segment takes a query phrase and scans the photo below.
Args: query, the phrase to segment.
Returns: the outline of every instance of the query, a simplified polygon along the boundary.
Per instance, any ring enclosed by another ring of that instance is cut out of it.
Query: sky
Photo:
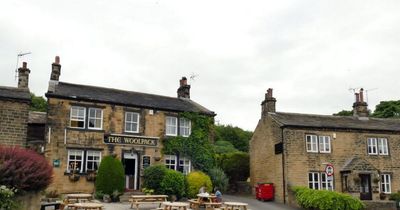
[[[65,82],[114,88],[175,97],[181,76],[188,77],[191,88],[191,99],[217,113],[216,123],[237,126],[250,131],[255,129],[261,114],[261,103],[268,88],[273,88],[277,111],[284,112],[323,114],[330,115],[342,110],[351,110],[354,99],[354,91],[362,87],[366,90],[369,107],[372,111],[380,101],[399,100],[400,56],[400,0],[375,1],[369,0],[337,0],[333,1],[307,0],[258,1],[206,0],[199,1],[183,0],[119,0],[115,1],[93,0],[78,1],[46,0],[12,0],[0,2],[0,86],[18,86],[15,77],[15,67],[25,60],[31,71],[29,85],[31,91],[42,96],[47,90],[52,63],[56,55],[60,56],[62,66],[60,80]],[[17,65],[17,53],[32,52],[20,58]]]

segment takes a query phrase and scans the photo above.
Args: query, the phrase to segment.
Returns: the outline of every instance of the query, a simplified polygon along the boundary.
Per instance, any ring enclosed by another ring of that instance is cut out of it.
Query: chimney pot
[[[27,62],[23,62],[22,65],[22,67],[18,68],[18,88],[29,88],[29,77],[30,71],[27,67]]]
[[[273,90],[274,89],[270,88],[267,90],[267,94],[268,98],[272,98],[273,96]]]
[[[26,69],[27,67],[27,62],[23,62],[23,68]]]
[[[180,86],[177,91],[178,94],[177,94],[179,98],[190,98],[190,85],[187,84],[187,79],[186,77],[182,77],[182,79],[180,81]]]
[[[357,103],[358,102],[360,101],[359,93],[355,93],[355,97]]]
[[[60,64],[60,57],[59,56],[55,56],[55,62],[56,64]]]
[[[359,95],[360,99],[360,102],[364,102],[363,95],[363,88],[361,88],[360,91]]]

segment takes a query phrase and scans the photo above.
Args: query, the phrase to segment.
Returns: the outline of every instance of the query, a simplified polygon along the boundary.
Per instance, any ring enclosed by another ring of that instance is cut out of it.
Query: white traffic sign
[[[332,176],[334,173],[334,168],[332,164],[327,164],[325,168],[325,172],[327,176]]]

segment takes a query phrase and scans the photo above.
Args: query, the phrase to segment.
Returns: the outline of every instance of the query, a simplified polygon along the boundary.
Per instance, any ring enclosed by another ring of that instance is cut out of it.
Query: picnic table
[[[200,206],[205,206],[207,210],[208,209],[213,209],[221,206],[223,204],[221,203],[216,202],[216,196],[212,194],[204,193],[199,193],[201,194],[197,194],[197,199],[193,199],[189,200],[190,206],[191,208],[196,209],[196,210],[200,208]]]
[[[84,201],[88,201],[92,200],[92,195],[90,194],[69,194],[65,195],[64,203],[68,203],[66,204],[73,203],[78,203]]]
[[[225,207],[226,205],[226,210],[231,210],[240,209],[247,210],[248,203],[247,205],[247,203],[237,202],[224,202]]]
[[[85,203],[79,203],[71,204],[70,207],[75,210],[79,209],[90,210],[102,210],[103,206],[101,203],[95,203],[87,202]]]
[[[166,195],[132,195],[130,200],[131,204],[131,207],[132,209],[135,204],[136,206],[136,210],[139,210],[139,205],[142,204],[156,204],[158,203],[160,208],[162,203],[167,201],[168,196]]]
[[[189,205],[188,203],[178,202],[164,202],[161,204],[165,207],[162,209],[166,210],[170,210],[174,209],[175,210],[175,209],[180,210],[187,210],[189,209]]]

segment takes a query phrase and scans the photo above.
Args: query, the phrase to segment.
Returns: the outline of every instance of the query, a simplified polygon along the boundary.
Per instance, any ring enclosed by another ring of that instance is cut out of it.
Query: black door
[[[371,176],[368,174],[361,174],[359,175],[360,179],[360,199],[363,200],[372,200],[371,182]]]
[[[136,164],[135,166],[136,160],[134,159],[124,159],[124,164],[125,174],[127,178],[126,180],[127,182],[126,184],[128,189],[135,189],[134,182],[135,176],[135,172]]]

